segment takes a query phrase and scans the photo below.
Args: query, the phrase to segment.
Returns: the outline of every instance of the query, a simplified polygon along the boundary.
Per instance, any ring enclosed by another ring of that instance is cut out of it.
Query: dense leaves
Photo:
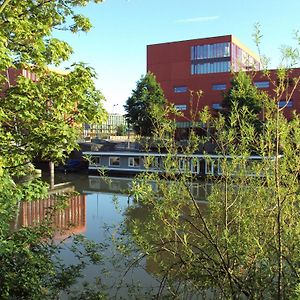
[[[105,115],[101,102],[105,99],[100,92],[95,89],[93,81],[95,74],[92,69],[82,64],[74,65],[68,70],[63,72],[53,71],[48,68],[49,64],[57,65],[61,62],[67,60],[73,51],[67,43],[52,36],[54,29],[70,30],[74,32],[81,30],[86,31],[91,27],[88,19],[75,13],[75,7],[87,5],[89,1],[4,1],[1,6],[0,25],[0,38],[1,51],[0,62],[2,78],[0,81],[3,92],[0,107],[0,121],[1,149],[0,154],[4,157],[4,161],[10,168],[28,163],[37,155],[44,159],[61,160],[75,147],[81,124],[85,122],[99,123]],[[25,77],[11,78],[15,68],[26,68]]]
[[[257,89],[253,84],[253,80],[250,73],[240,72],[235,75],[232,80],[232,87],[228,91],[224,93],[224,99],[222,104],[223,108],[222,114],[223,114],[225,118],[227,123],[231,122],[230,118],[233,111],[238,110],[246,110],[250,112],[243,116],[249,119],[242,119],[246,122],[255,124],[255,129],[260,130],[262,125],[259,116],[261,113],[264,114],[264,110],[269,102],[268,96],[262,91]],[[235,120],[237,127],[239,120]]]
[[[128,121],[132,126],[136,133],[140,134],[143,136],[151,136],[153,131],[153,119],[152,115],[153,107],[159,107],[162,111],[166,104],[166,100],[164,97],[163,92],[160,86],[157,82],[155,76],[151,73],[147,73],[146,75],[141,77],[141,79],[137,83],[136,89],[132,91],[132,96],[128,98],[125,106],[124,107],[127,113],[126,117]]]
[[[34,227],[19,228],[15,224],[19,213],[20,201],[29,201],[45,198],[48,191],[47,186],[39,180],[32,180],[31,176],[34,172],[32,161],[36,158],[55,161],[61,161],[76,147],[82,123],[99,123],[106,116],[102,106],[103,96],[94,86],[95,71],[83,64],[74,64],[66,71],[54,71],[48,65],[57,65],[68,59],[72,51],[71,47],[65,42],[54,37],[54,30],[68,30],[74,33],[81,31],[88,31],[91,27],[89,20],[83,16],[76,13],[76,8],[92,2],[101,2],[101,0],[2,0],[0,6],[0,159],[0,299],[56,299],[61,290],[67,290],[73,284],[86,264],[84,260],[90,256],[98,262],[100,257],[96,252],[102,250],[96,246],[82,240],[79,253],[84,256],[77,265],[65,266],[57,256],[61,246],[52,242],[53,232],[52,219],[47,217],[44,222]]]
[[[218,177],[211,176],[203,185],[202,193],[207,199],[206,205],[193,194],[193,177],[189,168],[179,169],[180,162],[175,155],[176,145],[172,139],[164,140],[170,150],[163,163],[169,172],[165,178],[152,173],[140,175],[133,184],[132,195],[136,201],[134,206],[130,207],[127,212],[128,221],[126,225],[134,240],[147,258],[147,265],[155,265],[151,269],[156,277],[161,280],[161,286],[157,293],[157,298],[169,293],[173,297],[187,298],[192,297],[222,299],[299,299],[300,231],[299,212],[299,116],[295,115],[289,122],[282,114],[282,110],[275,105],[281,94],[264,100],[274,104],[266,105],[263,131],[256,131],[254,120],[258,111],[241,104],[241,99],[232,100],[229,123],[221,114],[218,118],[206,115],[214,129],[212,139],[216,143],[216,150],[220,156],[218,160],[207,157],[208,165],[213,166]],[[286,81],[288,72],[284,72],[285,76],[278,74],[277,81]],[[192,135],[188,143],[198,145],[198,141]],[[238,95],[244,95],[243,84],[240,91],[236,86],[235,90]],[[145,218],[139,218],[137,213],[146,209]],[[258,158],[253,160],[249,159],[254,150]],[[260,94],[255,92],[256,97],[255,101],[260,102]],[[300,78],[295,78],[294,83],[298,83]]]

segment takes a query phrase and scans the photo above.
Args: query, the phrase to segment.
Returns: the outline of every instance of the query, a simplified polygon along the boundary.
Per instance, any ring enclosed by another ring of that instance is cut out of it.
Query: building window
[[[192,62],[191,67],[191,73],[192,75],[199,74],[218,73],[225,72],[229,72],[230,70],[230,62],[226,60],[227,61],[209,62]]]
[[[225,57],[229,57],[230,55],[230,50],[229,52],[230,46],[230,42],[225,42],[227,43],[221,43],[211,44],[192,46],[191,49],[191,58],[192,60],[203,59],[218,58]]]
[[[192,124],[191,122],[176,122],[176,128],[189,128],[193,125]]]
[[[214,163],[216,163],[212,160],[207,160],[209,159],[205,160],[205,175],[214,175]]]
[[[279,108],[280,108],[284,107],[289,108],[293,107],[293,101],[292,99],[287,102],[286,100],[282,100],[278,102],[278,104]]]
[[[254,86],[258,88],[269,88],[269,81],[256,81],[258,82],[254,82]]]
[[[160,157],[147,157],[143,159],[147,162],[148,159],[149,162],[149,168],[154,169],[161,169],[163,166],[163,159]]]
[[[174,108],[180,111],[184,111],[187,110],[187,105],[174,105]]]
[[[140,158],[138,157],[129,157],[128,160],[128,166],[131,167],[139,167],[140,165]]]
[[[174,87],[174,92],[177,93],[184,93],[188,91],[187,87],[185,86],[176,86],[178,87]]]
[[[213,109],[217,110],[221,110],[222,109],[222,105],[219,103],[213,103],[212,106]]]
[[[109,158],[109,166],[120,166],[120,157],[114,156],[110,157]]]
[[[215,91],[220,90],[226,90],[227,87],[226,84],[213,84],[212,86],[212,90],[217,90]]]

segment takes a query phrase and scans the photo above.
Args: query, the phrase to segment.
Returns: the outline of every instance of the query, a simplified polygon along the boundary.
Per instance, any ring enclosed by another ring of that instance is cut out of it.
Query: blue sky
[[[255,23],[260,22],[263,35],[261,48],[263,53],[271,58],[271,67],[275,68],[279,64],[280,50],[281,45],[296,45],[292,35],[296,30],[300,30],[300,0],[226,0],[107,0],[101,4],[91,4],[80,11],[89,17],[93,25],[93,29],[88,33],[82,33],[75,35],[68,33],[59,34],[59,37],[70,43],[74,50],[70,62],[81,61],[95,68],[98,75],[96,85],[102,92],[106,98],[105,108],[110,112],[123,113],[123,106],[130,95],[140,77],[146,72],[146,45],[167,42],[214,36],[232,34],[257,53],[252,37]]]

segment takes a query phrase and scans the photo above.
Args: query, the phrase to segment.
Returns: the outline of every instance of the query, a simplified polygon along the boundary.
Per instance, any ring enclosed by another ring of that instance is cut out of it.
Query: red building
[[[231,80],[234,72],[239,70],[254,71],[254,85],[258,88],[270,92],[271,97],[274,86],[273,79],[276,83],[276,70],[270,70],[271,82],[260,70],[260,66],[259,57],[253,52],[231,35],[157,44],[147,46],[147,70],[155,74],[157,80],[160,84],[169,102],[174,104],[176,108],[182,112],[183,116],[176,119],[178,128],[190,128],[191,112],[196,112],[200,110],[205,106],[209,106],[213,110],[220,110],[223,99],[223,94],[231,85]],[[300,97],[299,91],[295,91],[293,98],[285,109],[288,117],[293,109],[300,112],[300,102],[295,100]],[[294,69],[291,76],[300,76],[300,69]],[[279,103],[282,107],[285,103],[284,97]],[[202,90],[200,98],[196,92]]]

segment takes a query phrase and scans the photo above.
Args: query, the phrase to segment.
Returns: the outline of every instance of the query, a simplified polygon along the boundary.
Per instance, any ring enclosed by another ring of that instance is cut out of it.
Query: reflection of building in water
[[[67,232],[77,233],[81,233],[85,231],[86,227],[86,195],[79,195],[73,196],[67,201],[67,207],[56,211],[55,210],[52,217],[53,225],[59,230],[67,230]],[[20,208],[17,227],[26,226],[33,226],[40,223],[46,219],[47,214],[52,213],[52,209],[56,203],[55,196],[51,196],[47,199],[28,202],[21,202]]]

